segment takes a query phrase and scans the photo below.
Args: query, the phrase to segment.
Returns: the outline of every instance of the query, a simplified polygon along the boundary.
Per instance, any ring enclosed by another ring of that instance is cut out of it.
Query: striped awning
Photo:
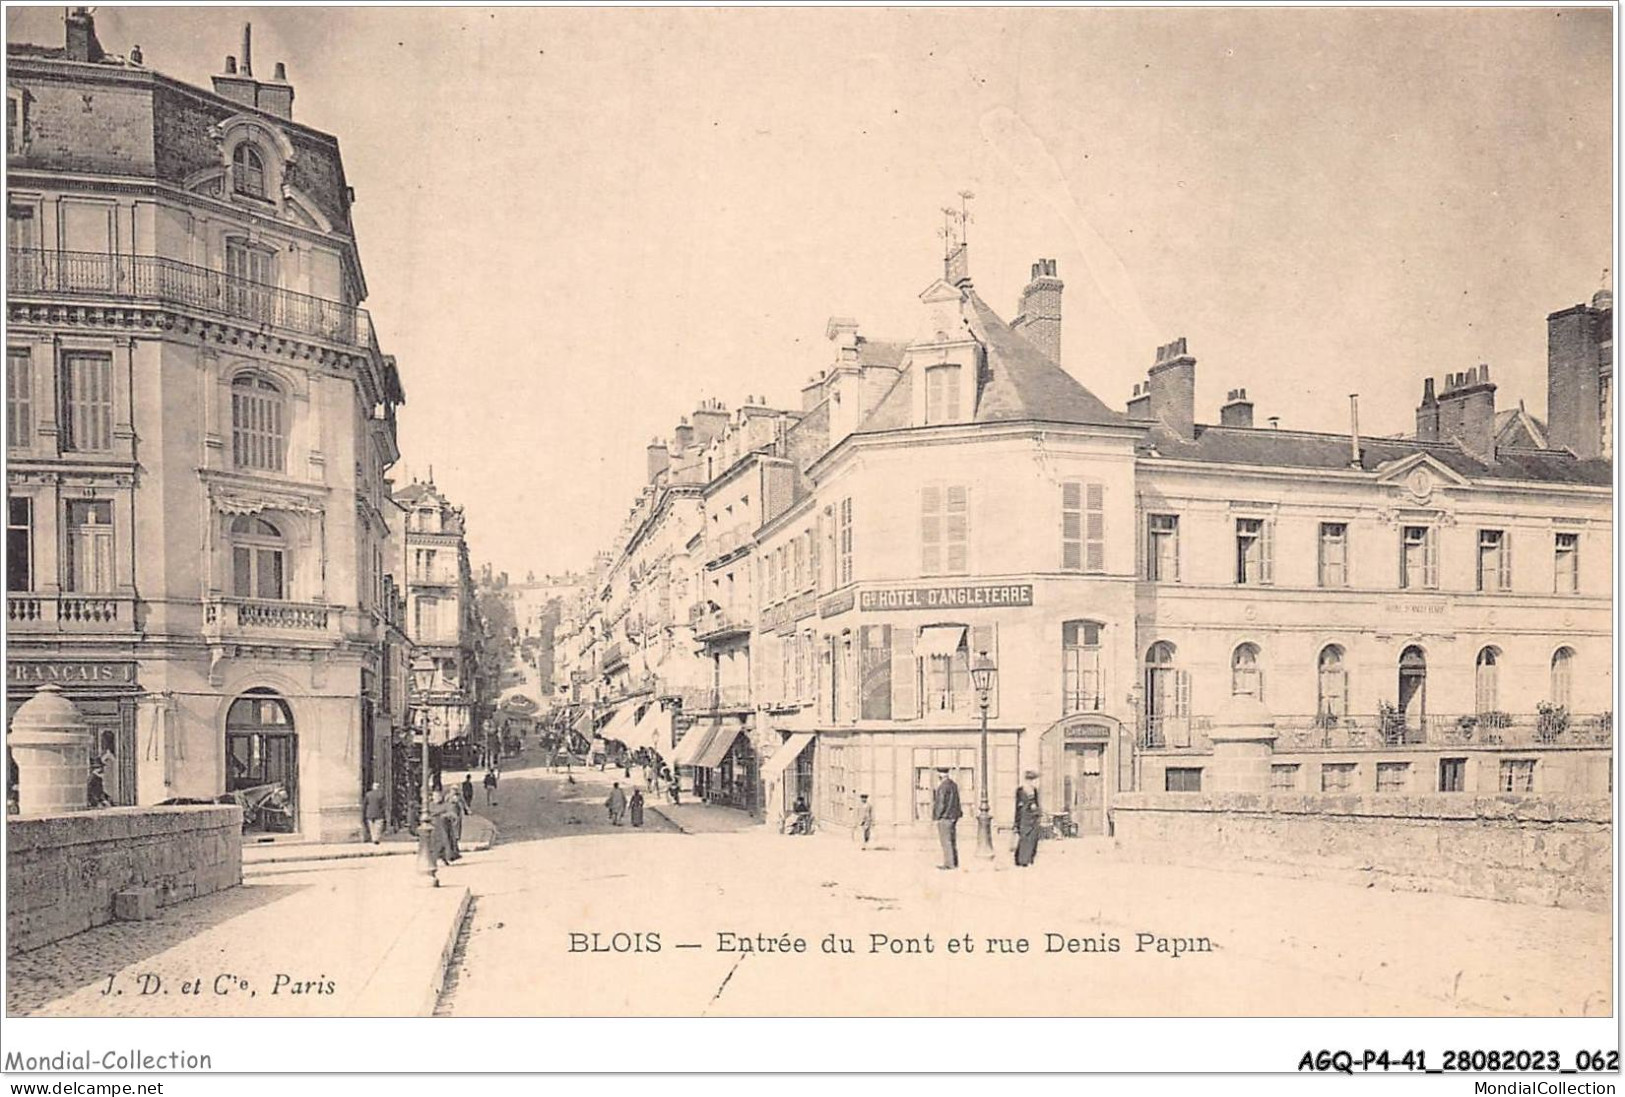
[[[692,765],[696,768],[713,768],[720,764],[727,755],[739,736],[744,733],[744,727],[736,723],[728,723],[719,726],[716,732],[696,755]]]
[[[695,759],[720,732],[720,723],[714,720],[703,724],[696,724],[690,728],[684,737],[676,746],[672,760],[672,766],[692,766],[696,764]]]

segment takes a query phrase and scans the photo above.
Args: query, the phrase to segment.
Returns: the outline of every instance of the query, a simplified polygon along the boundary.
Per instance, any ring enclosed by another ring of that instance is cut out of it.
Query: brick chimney
[[[1194,436],[1194,392],[1196,359],[1187,353],[1185,337],[1181,337],[1158,348],[1156,362],[1148,372],[1148,386],[1150,393],[1150,414],[1186,439]]]
[[[657,438],[651,441],[646,448],[647,458],[647,479],[651,484],[658,478],[660,474],[668,470],[670,463],[670,453],[664,442]]]
[[[1420,441],[1437,441],[1440,436],[1440,416],[1433,378],[1425,378],[1422,399],[1415,412],[1416,438]]]
[[[1548,446],[1568,449],[1583,458],[1612,455],[1604,451],[1603,415],[1606,402],[1605,383],[1611,387],[1612,365],[1612,293],[1600,290],[1589,305],[1582,303],[1548,316]]]
[[[224,72],[212,77],[213,88],[217,95],[247,107],[260,110],[286,120],[291,120],[294,90],[287,81],[285,65],[281,62],[276,63],[273,80],[261,82],[252,75],[252,24],[244,24],[241,59],[230,56],[226,57]]]
[[[1022,292],[1018,307],[1018,313],[1011,326],[1041,350],[1054,362],[1060,363],[1063,283],[1056,273],[1056,259],[1040,259],[1032,265],[1032,278]]]
[[[721,436],[726,430],[730,417],[725,405],[716,400],[705,400],[691,415],[697,443],[702,446]]]
[[[1440,440],[1454,440],[1473,455],[1490,462],[1495,460],[1495,386],[1490,380],[1489,366],[1484,364],[1461,373],[1447,375],[1443,391],[1437,396],[1438,435]]]
[[[1245,388],[1228,391],[1226,403],[1220,407],[1220,425],[1226,427],[1252,428],[1254,424],[1253,418],[1254,406],[1247,396]]]
[[[693,447],[695,443],[695,429],[684,416],[674,430],[674,447],[678,454],[684,453]]]
[[[96,63],[104,59],[105,53],[96,35],[92,9],[88,7],[72,7],[65,14],[65,51],[67,59],[73,61]]]
[[[1149,384],[1135,383],[1130,401],[1127,404],[1127,417],[1134,421],[1148,421],[1152,418],[1150,388]]]

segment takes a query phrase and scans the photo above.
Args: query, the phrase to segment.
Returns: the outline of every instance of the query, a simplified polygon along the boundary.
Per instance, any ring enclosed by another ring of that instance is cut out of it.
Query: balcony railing
[[[45,593],[9,593],[8,598],[8,625],[19,632],[92,632],[129,631],[134,629],[134,597],[105,594]]]
[[[749,614],[732,608],[717,608],[697,615],[692,619],[696,639],[702,641],[725,638],[731,636],[750,633],[753,628],[753,620]]]
[[[1386,725],[1377,715],[1323,716],[1274,716],[1275,754],[1308,751],[1360,751],[1486,747],[1585,746],[1612,746],[1612,714],[1512,714],[1497,712],[1481,714],[1424,714]],[[1212,726],[1206,717],[1152,717],[1141,721],[1139,742],[1142,750],[1211,749],[1206,732]]]
[[[163,257],[14,248],[7,250],[8,295],[13,296],[43,295],[95,298],[115,298],[172,303],[362,348],[376,345],[368,312],[358,307],[232,276],[225,273]]]
[[[684,711],[690,713],[742,710],[752,708],[751,692],[749,686],[737,685],[718,688],[693,688],[676,691],[676,696],[680,699]]]
[[[336,625],[337,609],[325,604],[258,599],[222,598],[205,603],[205,624],[213,629],[251,631],[264,633],[283,632],[328,632]]]

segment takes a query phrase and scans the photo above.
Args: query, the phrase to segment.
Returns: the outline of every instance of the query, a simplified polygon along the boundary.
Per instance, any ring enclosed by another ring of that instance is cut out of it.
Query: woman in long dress
[[[629,802],[629,809],[631,825],[635,828],[640,828],[644,822],[644,806],[645,802],[641,789],[634,789]]]
[[[1025,783],[1016,790],[1015,811],[1015,824],[1017,835],[1017,844],[1015,852],[1015,865],[1023,867],[1030,866],[1034,861],[1039,840],[1042,815],[1036,783],[1038,776],[1037,772],[1027,771]]]

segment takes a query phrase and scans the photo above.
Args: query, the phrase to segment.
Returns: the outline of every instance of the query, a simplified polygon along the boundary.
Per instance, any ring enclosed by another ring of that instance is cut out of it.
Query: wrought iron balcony
[[[696,641],[718,640],[750,633],[754,627],[753,617],[749,612],[730,607],[719,607],[691,617]]]
[[[675,691],[674,695],[680,699],[684,712],[699,713],[748,710],[753,707],[750,688],[745,685],[732,685],[719,688],[692,688]]]
[[[135,628],[133,595],[49,593],[8,593],[8,626],[20,635],[50,632],[85,633],[130,632]]]
[[[259,325],[307,335],[360,348],[377,346],[368,313],[362,308],[232,276],[220,271],[163,257],[13,248],[7,251],[8,295],[11,299],[34,296],[151,301],[190,307]]]
[[[1385,722],[1379,715],[1285,715],[1272,718],[1275,754],[1327,751],[1384,751],[1425,749],[1457,749],[1475,747],[1612,746],[1612,713],[1586,715],[1562,713],[1516,714],[1489,712],[1478,714],[1424,714]],[[1207,735],[1211,721],[1202,717],[1150,717],[1141,720],[1139,738],[1141,750],[1211,750]]]

